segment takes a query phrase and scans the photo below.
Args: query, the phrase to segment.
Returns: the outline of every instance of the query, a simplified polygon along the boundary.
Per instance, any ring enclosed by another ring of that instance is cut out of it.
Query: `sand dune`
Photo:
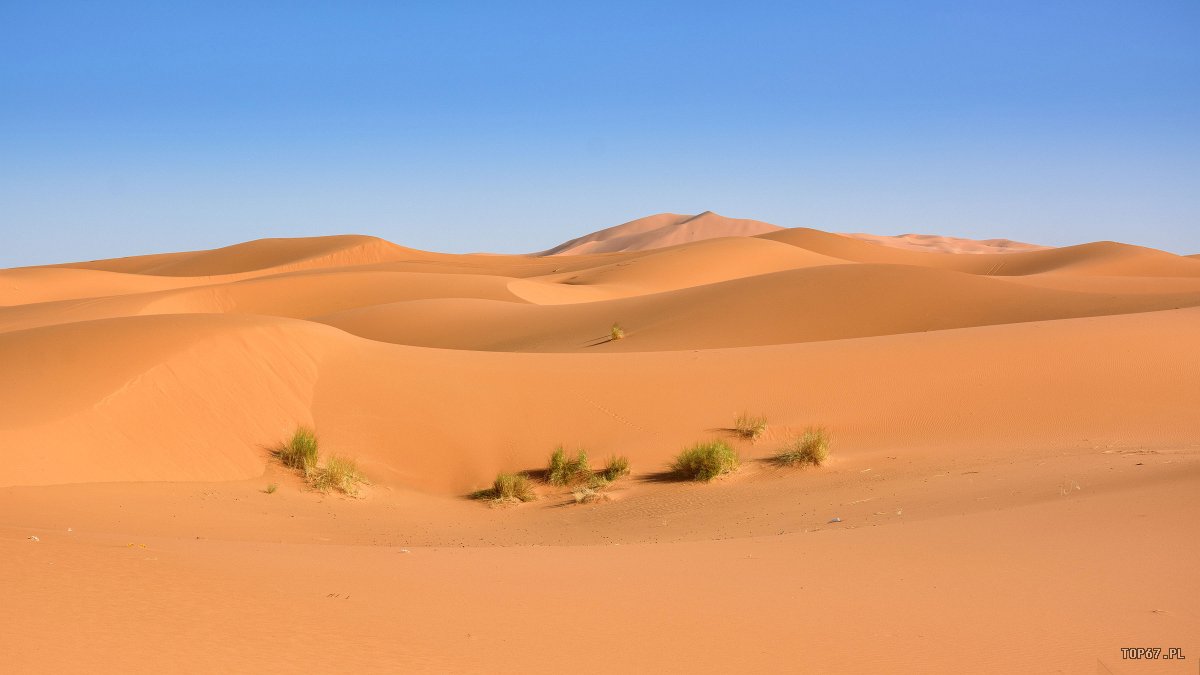
[[[797,228],[767,234],[760,237],[790,244],[825,255],[853,262],[901,264],[942,268],[983,275],[1018,276],[1054,272],[1092,275],[1127,276],[1194,277],[1200,274],[1200,267],[1191,259],[1152,249],[1111,242],[1100,242],[1060,248],[1002,254],[955,255],[877,246],[865,241],[803,228]]]
[[[591,406],[612,412],[626,407],[610,397],[625,390],[702,389],[704,380],[727,383],[733,373],[771,372],[770,383],[804,379],[816,366],[800,356],[819,342],[835,350],[830,359],[864,361],[873,349],[889,355],[873,369],[832,377],[860,382],[893,381],[915,361],[940,372],[977,338],[1018,328],[1058,344],[1084,319],[1098,322],[1092,345],[1122,333],[1114,327],[1127,320],[1162,331],[1144,342],[1181,344],[1200,307],[1200,264],[1188,258],[1111,242],[1004,254],[959,255],[897,248],[802,228],[569,259],[569,268],[539,257],[427,255],[366,237],[266,240],[204,252],[9,271],[19,285],[0,312],[3,370],[24,386],[7,389],[1,418],[4,441],[20,449],[3,484],[21,485],[120,480],[229,480],[253,476],[268,461],[261,447],[300,421],[316,419],[332,382],[356,432],[343,438],[338,415],[324,419],[321,429],[404,486],[454,495],[477,485],[518,452],[528,464],[559,440],[634,448],[644,443],[603,429],[631,412],[581,421]],[[407,455],[394,466],[387,451],[403,433],[381,413],[366,424],[363,415],[381,400],[408,411],[428,408],[427,402],[476,398],[471,425],[456,424],[459,407],[422,410],[435,429],[415,434],[422,445],[443,448],[444,463]],[[650,415],[682,421],[668,445],[632,458],[660,465],[669,451],[707,427],[679,409],[707,410],[702,401],[659,400],[657,395],[636,406]],[[593,243],[652,233],[659,241],[695,235],[695,223],[734,222],[704,213],[696,218],[656,216],[598,233]],[[550,411],[568,424],[523,433],[505,420],[529,420],[524,410]],[[1164,388],[1186,355],[1158,349],[1161,368],[1144,370]],[[1023,354],[1007,367],[1041,377],[1054,357]],[[389,389],[369,394],[376,374],[394,372],[417,399]],[[878,340],[939,344],[944,352],[913,356]],[[758,399],[748,392],[715,397],[727,416]],[[699,365],[713,349],[742,364],[708,372]],[[869,419],[884,413],[855,396],[854,414]],[[561,397],[581,386],[591,394],[562,409]],[[1181,393],[1160,406],[1183,414],[1189,395]],[[994,362],[1018,348],[996,346],[994,354],[973,357]],[[653,425],[616,423],[657,439]],[[625,340],[609,340],[608,329],[615,321],[625,329]],[[1148,393],[1132,381],[1116,380],[1119,391]],[[605,384],[608,369],[624,374],[626,385]],[[842,418],[836,406],[820,415],[825,421]],[[938,399],[931,409],[954,410],[954,404]],[[1115,391],[1105,400],[1136,404]],[[1011,339],[1027,351],[1036,339]],[[804,424],[778,409],[784,423]],[[871,425],[845,431],[853,438]]]
[[[1031,250],[1041,250],[1048,247],[1005,239],[976,240],[936,235],[912,234],[885,236],[860,233],[854,233],[845,235],[879,244],[903,249],[947,253],[1007,253]]]
[[[694,215],[663,213],[638,219],[570,240],[544,252],[539,255],[574,255],[649,250],[721,237],[742,237],[777,232],[784,228],[759,221],[728,218],[709,211]],[[976,240],[925,234],[908,234],[887,236],[852,232],[843,236],[895,248],[925,252],[952,253],[1009,253],[1021,251],[1042,250],[1048,247],[1005,239]]]
[[[53,672],[87,665],[60,649],[63,625],[104,664],[152,634],[159,648],[121,665],[125,672],[160,672],[174,662],[183,672],[308,667],[367,671],[712,670],[858,672],[1087,672],[1121,663],[1119,647],[1154,642],[1199,654],[1193,536],[1200,471],[1200,259],[1111,242],[1047,249],[998,239],[979,242],[927,236],[847,236],[706,214],[649,216],[527,256],[437,254],[358,236],[253,241],[219,249],[0,271],[0,449],[0,549],[5,557],[2,652],[21,653],[20,672]],[[556,444],[629,457],[634,475],[613,485],[607,502],[577,506],[568,491],[540,484],[538,502],[497,509],[464,498],[503,471],[536,471]],[[355,458],[370,482],[359,499],[316,493],[269,454],[299,424],[315,426],[327,451]],[[709,437],[731,441],[744,459],[740,472],[706,486],[672,482],[664,471],[679,448]],[[810,424],[826,426],[835,438],[833,459],[821,469],[785,470],[766,460]],[[340,661],[309,642],[277,635],[281,615],[353,643]],[[767,416],[769,427],[757,442],[736,439],[727,427],[742,410]],[[579,662],[577,644],[622,644],[613,659]],[[750,651],[694,640],[715,628]],[[562,592],[580,578],[595,592],[579,599]],[[121,612],[130,590],[150,610]],[[1028,636],[1031,614],[1045,629]],[[731,580],[708,589],[710,573]]]
[[[7,466],[0,485],[37,485],[85,482],[231,480],[251,478],[262,473],[264,452],[299,421],[309,419],[320,342],[303,338],[321,327],[280,326],[277,319],[208,315],[122,318],[0,334],[0,363],[23,386],[5,389],[1,395]],[[81,364],[92,362],[97,348],[102,346],[105,357],[84,369],[87,377],[80,377]]]
[[[315,319],[369,339],[420,346],[491,351],[621,352],[746,347],[934,331],[966,327],[1152,311],[1200,305],[1200,290],[1172,293],[1119,295],[1046,289],[939,270],[887,265],[836,265],[771,273],[686,289],[615,300],[541,306],[472,298],[416,300],[354,309]],[[615,321],[624,327],[629,339],[610,341],[606,329]],[[907,306],[912,297],[926,298],[919,313]]]
[[[69,267],[162,276],[204,276],[227,275],[252,271],[275,270],[284,271],[321,267],[356,265],[393,260],[421,253],[410,249],[406,249],[374,237],[345,235],[341,236],[257,240],[207,251],[140,256],[83,263],[69,263]]]
[[[692,216],[668,213],[658,214],[628,222],[568,241],[544,252],[540,255],[574,255],[647,250],[719,237],[746,236],[781,230],[779,226],[752,220],[727,218],[709,211]]]
[[[0,307],[26,305],[82,298],[108,297],[182,287],[204,283],[200,280],[187,278],[171,279],[94,270],[54,268],[21,268],[0,271]]]

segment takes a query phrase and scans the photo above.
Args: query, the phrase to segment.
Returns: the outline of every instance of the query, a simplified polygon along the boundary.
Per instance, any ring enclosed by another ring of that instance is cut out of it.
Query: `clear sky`
[[[605,2],[24,2],[0,0],[0,267],[213,247],[256,238],[357,232],[428,250],[525,252],[650,213],[704,211],[831,230],[1014,238],[1053,246],[1108,238],[1186,253],[1200,253],[1200,1],[1019,1]]]

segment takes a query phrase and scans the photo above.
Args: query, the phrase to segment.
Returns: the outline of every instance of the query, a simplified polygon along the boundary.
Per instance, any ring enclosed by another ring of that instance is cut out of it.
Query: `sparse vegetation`
[[[676,458],[671,467],[674,472],[687,479],[699,481],[710,481],[720,475],[736,470],[739,464],[738,456],[729,443],[719,440],[698,443],[680,453]]]
[[[494,481],[492,488],[473,493],[472,497],[478,499],[488,499],[496,501],[513,501],[528,502],[537,499],[532,483],[526,475],[518,473],[500,473]]]
[[[823,428],[815,427],[806,430],[799,436],[790,441],[774,458],[780,463],[791,466],[809,464],[818,467],[828,459],[830,439],[828,431]]]
[[[734,430],[740,437],[751,440],[757,440],[765,431],[767,427],[767,421],[765,417],[761,416],[752,416],[744,411],[735,418]]]
[[[273,494],[277,491],[278,487],[278,483],[271,483],[266,486],[264,492],[267,494]]]
[[[581,449],[574,458],[568,458],[560,445],[555,450],[551,456],[546,474],[546,481],[553,485],[573,485],[587,482],[593,477],[586,451]]]
[[[318,437],[311,428],[300,426],[294,432],[291,439],[274,452],[283,465],[299,471],[310,486],[323,492],[332,489],[350,495],[357,495],[358,486],[366,482],[353,460],[335,455],[330,457],[322,468],[319,464],[320,458]],[[266,492],[272,495],[277,489],[278,485],[273,483],[267,487]]]
[[[296,429],[288,442],[275,452],[283,465],[301,471],[307,479],[317,467],[319,455],[319,440],[314,431],[309,427],[301,426]]]
[[[326,491],[333,489],[345,494],[354,495],[358,493],[358,485],[365,482],[358,470],[356,461],[335,455],[328,459],[325,466],[314,471],[311,483],[317,490]]]
[[[614,341],[622,339],[625,337],[625,331],[619,324],[614,322],[610,330],[610,341]]]
[[[626,475],[630,472],[628,459],[624,456],[613,456],[608,462],[604,469],[599,473],[605,480],[610,482],[616,480],[621,477]]]

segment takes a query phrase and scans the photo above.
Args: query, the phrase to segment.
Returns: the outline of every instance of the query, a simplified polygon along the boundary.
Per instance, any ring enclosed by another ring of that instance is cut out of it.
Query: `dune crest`
[[[562,243],[537,255],[575,255],[650,250],[721,237],[748,237],[777,232],[786,228],[759,221],[728,218],[709,211],[694,215],[685,215],[670,213],[656,214],[597,231]],[[890,247],[913,251],[943,253],[1007,253],[1025,251],[1044,250],[1048,247],[1005,239],[980,240],[924,234],[906,234],[891,236],[860,233],[839,235]]]
[[[205,251],[160,254],[65,264],[59,267],[65,267],[169,277],[200,277],[234,275],[252,272],[283,272],[324,267],[358,265],[394,261],[410,257],[424,257],[430,254],[399,246],[375,237],[356,235],[337,235],[317,237],[261,239]]]
[[[565,242],[538,255],[574,255],[648,250],[720,237],[750,236],[783,229],[778,226],[754,220],[728,218],[709,211],[694,215],[663,213],[634,220]]]
[[[848,236],[887,246],[912,250],[945,253],[1005,253],[1021,251],[1042,250],[1050,247],[1004,239],[977,240],[965,238],[923,234],[906,234],[890,236],[859,233],[847,233]]]

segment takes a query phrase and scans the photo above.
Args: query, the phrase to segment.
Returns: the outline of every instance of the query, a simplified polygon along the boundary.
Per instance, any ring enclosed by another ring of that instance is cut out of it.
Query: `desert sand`
[[[12,672],[579,672],[1196,673],[1200,648],[1200,259],[1113,242],[1053,248],[1002,240],[975,241],[928,235],[844,235],[704,213],[651,215],[528,255],[440,255],[365,236],[259,240],[220,249],[0,270],[0,556],[0,669]],[[614,453],[629,457],[633,474],[610,485],[603,501],[577,505],[569,489],[538,483],[536,502],[497,505],[468,498],[502,471],[539,471],[557,444],[587,449],[597,464]],[[355,496],[314,490],[270,453],[300,424],[316,429],[323,450],[355,459],[369,483]],[[681,448],[708,439],[725,439],[741,454],[741,469],[708,484],[675,480],[666,469]],[[815,424],[830,431],[832,456],[822,467],[782,468],[769,460],[790,437]],[[758,440],[740,439],[728,429],[741,411],[766,416],[768,427]],[[1181,648],[1187,661],[1122,660],[1122,647]]]

